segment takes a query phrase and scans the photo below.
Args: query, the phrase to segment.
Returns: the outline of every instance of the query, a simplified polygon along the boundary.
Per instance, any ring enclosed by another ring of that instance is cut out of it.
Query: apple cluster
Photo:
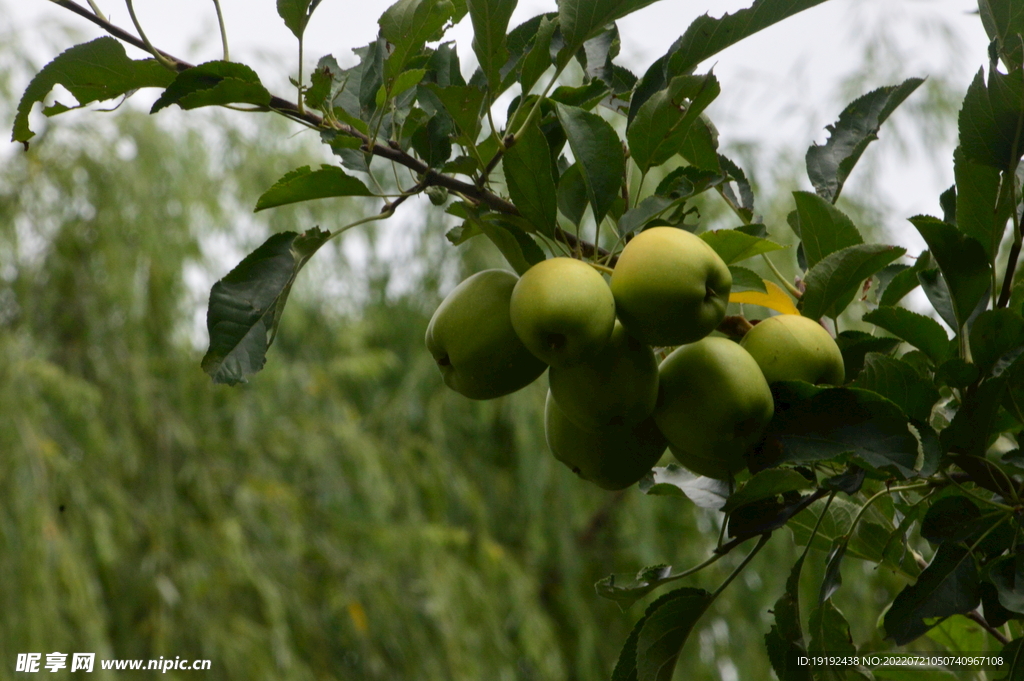
[[[549,388],[545,409],[545,436],[554,456],[583,478],[609,490],[621,489],[635,483],[656,464],[667,448],[687,468],[698,474],[727,480],[745,467],[747,451],[760,439],[775,410],[769,383],[798,379],[817,384],[840,384],[844,381],[843,358],[829,332],[816,321],[796,315],[774,316],[755,325],[739,342],[711,334],[725,317],[732,281],[728,266],[704,240],[676,227],[654,227],[642,232],[624,246],[608,282],[598,269],[581,260],[561,256],[539,262],[519,277],[505,270],[486,270],[470,276],[454,289],[433,314],[425,339],[447,385],[468,398],[489,399],[520,390],[548,370]],[[654,348],[675,348],[659,363]]]

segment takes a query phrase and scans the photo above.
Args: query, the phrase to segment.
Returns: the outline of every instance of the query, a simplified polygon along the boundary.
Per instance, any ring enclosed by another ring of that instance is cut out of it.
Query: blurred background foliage
[[[680,498],[645,497],[635,488],[612,494],[581,482],[549,455],[543,437],[544,379],[517,394],[487,403],[470,402],[445,388],[421,340],[430,315],[447,290],[465,274],[502,263],[482,239],[454,250],[439,236],[445,227],[423,205],[397,226],[368,228],[332,244],[301,276],[266,368],[251,384],[235,389],[213,385],[198,367],[206,339],[202,316],[209,285],[272,231],[338,227],[377,207],[338,200],[251,215],[256,197],[288,169],[327,160],[312,135],[295,135],[279,121],[203,112],[149,117],[130,104],[113,114],[66,115],[35,139],[30,151],[4,150],[0,171],[0,679],[12,678],[19,652],[96,652],[98,658],[203,658],[213,660],[209,679],[509,680],[594,681],[607,678],[642,604],[625,613],[593,592],[596,579],[662,562],[684,567],[704,560],[718,535],[717,517]],[[702,621],[683,654],[676,679],[770,679],[762,639],[797,549],[783,530]],[[893,576],[852,563],[838,599],[861,642],[874,638],[878,603],[901,585]],[[21,83],[35,68],[10,31],[0,41],[0,113],[10,122]],[[800,167],[784,163],[753,174],[775,224]],[[741,557],[732,555],[686,583],[713,589]],[[753,141],[733,149],[739,158],[757,159]],[[814,552],[807,569],[820,572],[825,556]],[[89,678],[113,678],[98,668]]]

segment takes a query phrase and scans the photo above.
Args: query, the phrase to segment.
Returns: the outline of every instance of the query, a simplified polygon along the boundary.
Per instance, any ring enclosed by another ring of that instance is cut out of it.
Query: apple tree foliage
[[[1015,274],[1024,240],[1021,157],[1024,153],[1024,4],[1019,0],[979,0],[979,15],[991,40],[989,59],[969,85],[959,115],[959,144],[952,159],[956,183],[939,197],[942,215],[909,218],[928,248],[913,255],[898,245],[869,243],[836,204],[848,177],[886,119],[923,82],[918,77],[868,92],[848,105],[829,128],[828,142],[808,148],[805,167],[814,192],[794,191],[788,227],[762,224],[745,171],[720,152],[717,131],[705,111],[722,87],[713,73],[697,69],[724,48],[825,0],[759,0],[734,14],[698,16],[664,54],[638,76],[616,62],[621,43],[615,22],[655,0],[559,0],[551,11],[510,27],[516,0],[398,0],[381,15],[377,38],[354,50],[359,63],[345,69],[329,54],[294,81],[295,100],[272,95],[252,68],[226,59],[192,66],[149,43],[72,0],[53,0],[111,34],[67,49],[38,72],[23,95],[13,126],[13,140],[29,148],[31,112],[59,84],[74,96],[78,107],[128,96],[142,87],[162,90],[151,111],[219,106],[278,114],[319,132],[334,162],[294,169],[262,193],[254,210],[328,197],[379,197],[381,210],[341,229],[274,234],[213,287],[208,308],[209,348],[201,367],[218,383],[241,383],[263,367],[292,285],[306,262],[329,240],[357,224],[392,217],[410,197],[423,194],[457,221],[447,240],[490,239],[519,274],[550,255],[570,255],[610,268],[629,237],[653,225],[695,230],[693,198],[708,192],[731,208],[737,228],[699,233],[729,264],[735,283],[731,300],[834,321],[856,299],[871,303],[862,320],[876,332],[846,330],[838,335],[848,383],[834,388],[786,381],[773,386],[776,412],[766,434],[749,456],[749,470],[729,483],[695,476],[675,466],[654,469],[639,485],[646,494],[678,495],[722,515],[722,533],[708,561],[687,570],[661,565],[598,582],[597,593],[627,608],[655,590],[692,574],[743,545],[754,544],[729,578],[714,592],[686,586],[651,601],[622,648],[613,681],[669,679],[689,633],[718,596],[778,529],[788,527],[802,552],[774,609],[774,623],[765,634],[766,655],[780,680],[870,678],[862,667],[801,667],[798,656],[857,653],[849,624],[831,599],[841,587],[843,562],[867,561],[904,576],[907,583],[879,618],[888,646],[905,646],[939,628],[954,632],[970,620],[985,630],[1004,659],[1002,678],[1024,679],[1024,553],[1020,534],[1024,494],[1024,277]],[[279,15],[300,44],[320,0],[277,0]],[[446,30],[469,16],[476,70],[466,79],[456,44],[444,40]],[[816,600],[801,609],[798,590],[804,563],[824,559]],[[931,317],[910,311],[899,303],[919,286],[935,310]],[[795,282],[784,281],[768,257],[793,257],[801,273]],[[795,252],[781,252],[768,230],[792,229],[800,240]],[[732,317],[718,330],[735,338],[743,334],[743,320]],[[756,274],[750,258],[771,268],[782,287]],[[396,186],[385,190],[373,170],[394,171]],[[77,107],[53,101],[42,112],[51,117]],[[121,42],[147,50],[153,58],[131,59]]]

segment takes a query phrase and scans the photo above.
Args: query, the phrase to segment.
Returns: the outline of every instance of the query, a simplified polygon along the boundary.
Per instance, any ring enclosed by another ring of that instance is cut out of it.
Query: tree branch
[[[302,110],[294,102],[272,95],[268,108],[284,116],[320,129],[333,129],[345,135],[357,138],[363,143],[362,150],[406,167],[423,178],[422,187],[439,186],[461,194],[495,211],[511,215],[521,216],[519,210],[509,201],[481,187],[438,172],[403,150],[396,144],[372,143],[369,137],[351,126],[340,122],[328,122],[313,112]],[[150,49],[144,41],[71,0],[50,0],[56,4],[90,21],[105,30],[108,34],[149,53],[156,53],[171,62],[179,72],[195,67],[194,65],[156,48]],[[609,255],[606,250],[580,239],[556,227],[555,238],[588,257]],[[500,158],[500,153],[493,161],[495,165]]]

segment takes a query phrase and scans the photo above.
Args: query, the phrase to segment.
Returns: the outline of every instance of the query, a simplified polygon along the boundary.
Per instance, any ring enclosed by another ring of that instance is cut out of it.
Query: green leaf
[[[373,196],[371,192],[360,180],[348,175],[339,167],[324,165],[318,170],[312,171],[309,166],[304,166],[288,173],[258,199],[255,210],[257,212],[268,208],[315,199],[348,196]]]
[[[936,500],[927,510],[921,525],[921,537],[934,544],[963,541],[972,535],[976,530],[975,523],[982,518],[981,512],[975,503],[965,496],[959,495],[952,495]]]
[[[1000,376],[983,382],[976,391],[969,393],[948,427],[941,432],[941,440],[944,451],[960,453],[980,457],[984,455],[989,446],[993,428],[1000,405],[1006,392],[1007,384],[1006,376]]]
[[[714,510],[721,510],[728,498],[730,490],[729,482],[702,476],[698,476],[675,464],[670,464],[664,468],[655,468],[639,482],[639,488],[643,493],[651,495],[684,496],[688,498],[699,507]]]
[[[677,199],[686,200],[725,183],[729,179],[724,175],[717,172],[705,170],[692,166],[681,166],[668,173],[661,181],[655,191],[656,195]]]
[[[811,611],[808,624],[810,639],[808,646],[808,655],[846,657],[856,655],[857,649],[853,643],[848,622],[831,600],[825,600]],[[837,681],[847,678],[841,665],[829,665],[818,668],[816,678],[820,681]]]
[[[96,101],[110,100],[144,87],[167,87],[175,78],[175,73],[165,68],[153,59],[133,60],[128,58],[121,43],[113,38],[103,37],[87,43],[77,45],[63,52],[45,66],[32,78],[19,103],[13,126],[12,141],[25,143],[35,135],[29,127],[29,116],[34,104],[43,101],[56,84],[65,87],[76,99],[80,107]],[[49,108],[49,116],[70,109],[60,106]]]
[[[879,88],[860,97],[846,107],[835,124],[827,127],[831,135],[824,146],[813,145],[809,148],[806,157],[808,175],[818,195],[833,205],[837,200],[847,178],[867,146],[876,139],[881,126],[889,116],[924,80],[919,78],[910,78],[899,85]]]
[[[347,80],[349,73],[340,66],[332,55],[326,55],[319,60],[316,68],[311,75],[311,85],[304,93],[304,101],[309,108],[326,111],[336,95],[343,89]]]
[[[983,374],[988,374],[999,359],[1008,353],[1021,350],[1024,345],[1024,317],[1009,308],[983,311],[976,319],[970,331],[970,347],[973,360]]]
[[[581,108],[585,110],[591,110],[604,100],[610,92],[608,86],[601,80],[593,80],[589,83],[580,87],[564,86],[557,87],[547,98],[552,101]]]
[[[953,329],[959,328],[948,288],[939,268],[921,270],[918,274],[918,279],[923,290],[932,306],[947,325]]]
[[[720,85],[712,73],[702,76],[685,75],[672,79],[666,88],[654,94],[641,108],[628,127],[627,135],[631,156],[644,174],[653,166],[661,165],[677,153],[681,147],[692,125],[701,113],[720,93]]]
[[[660,599],[648,610],[636,644],[636,665],[638,681],[670,681],[680,652],[694,626],[714,599],[710,593],[701,589],[683,588],[669,593]]]
[[[959,146],[954,153],[954,171],[956,179],[956,227],[965,234],[976,239],[983,247],[989,260],[996,253],[1010,215],[1007,205],[999,205],[1000,171],[990,166],[975,162],[966,157]]]
[[[899,359],[876,353],[869,353],[866,357],[863,371],[859,374],[854,386],[880,394],[898,405],[910,418],[923,422],[929,422],[933,406],[941,396],[931,381],[921,375],[909,364]]]
[[[805,656],[806,652],[801,645],[786,640],[779,631],[777,625],[772,625],[769,631],[764,637],[766,650],[773,670],[780,681],[811,681],[811,665],[801,664],[800,658]]]
[[[532,46],[523,59],[522,67],[520,75],[520,81],[523,93],[528,94],[542,74],[548,69],[552,62],[550,50],[553,35],[558,27],[557,16],[547,15],[541,22],[538,28],[536,37]]]
[[[987,85],[980,69],[967,91],[959,117],[960,145],[966,159],[1012,173],[1016,168],[1024,149],[1024,84],[1018,74],[1003,74],[991,69]]]
[[[580,225],[587,206],[587,187],[581,172],[579,163],[573,163],[562,175],[558,182],[557,199],[558,207],[562,214],[575,225]]]
[[[383,108],[388,99],[397,97],[419,83],[428,72],[424,69],[411,69],[402,72],[386,83],[382,84],[377,93],[375,99],[376,108],[380,109]]]
[[[917,274],[926,269],[931,261],[929,251],[924,251],[917,258],[913,266],[902,270],[891,279],[882,291],[878,301],[879,306],[894,306],[920,284]]]
[[[474,31],[474,36],[472,45],[481,68],[493,93],[501,82],[501,69],[508,59],[509,53],[506,44],[506,34],[510,18],[517,5],[517,0],[468,0],[467,4]]]
[[[631,13],[655,2],[657,0],[558,0],[560,26],[566,47],[566,52],[571,55],[589,39],[603,30],[605,26]]]
[[[460,134],[459,140],[466,146],[474,147],[481,129],[481,122],[480,115],[485,96],[484,91],[472,86],[451,85],[445,88],[433,83],[423,86],[429,91],[436,95],[458,129]]]
[[[539,232],[554,239],[556,224],[557,202],[557,191],[549,146],[544,135],[536,125],[531,125],[517,140],[504,156],[503,164],[510,198],[525,218],[532,223]]]
[[[981,19],[990,40],[995,42],[995,48],[1009,71],[1020,69],[1024,60],[1024,47],[1019,36],[1024,33],[1024,8],[1012,0],[980,0],[978,4]]]
[[[958,324],[957,329],[967,323],[968,318],[985,296],[990,286],[990,263],[981,244],[975,239],[964,235],[953,226],[928,216],[917,216],[909,219],[927,243],[932,255],[938,264],[947,285]]]
[[[176,103],[180,108],[188,110],[206,106],[241,103],[262,106],[268,106],[271,96],[252,69],[242,64],[222,61],[211,61],[180,72],[152,106],[151,114]]]
[[[727,229],[704,232],[698,235],[714,249],[727,264],[732,264],[761,254],[781,249],[785,247],[771,241],[751,236],[740,231]]]
[[[281,0],[277,0],[277,9],[279,16],[283,19],[285,24],[296,37],[301,40],[309,19],[321,0]]]
[[[619,137],[609,123],[599,116],[578,108],[556,103],[557,115],[581,171],[596,222],[601,223],[617,196],[624,178],[625,162]]]
[[[892,354],[901,343],[900,339],[874,336],[865,332],[849,330],[842,332],[837,336],[836,340],[844,359],[845,374],[847,381],[853,380],[862,369],[867,353],[874,352],[886,354]]]
[[[437,40],[441,38],[443,28],[455,12],[455,7],[450,0],[398,0],[383,13],[379,20],[380,35],[391,44],[392,50],[386,61],[385,71],[387,76],[392,78],[404,70],[411,58],[419,54],[427,41]]]
[[[730,495],[722,511],[728,513],[741,506],[790,492],[807,489],[814,486],[809,480],[796,470],[779,468],[761,470],[741,485],[734,493]]]
[[[819,590],[819,605],[830,599],[842,585],[841,565],[847,551],[849,539],[844,536],[835,540],[834,544],[827,557],[825,570],[821,586]]]
[[[274,339],[287,298],[297,274],[315,252],[328,240],[331,233],[314,228],[302,234],[287,232],[275,234],[245,258],[227,275],[212,287],[207,318],[210,342],[208,351],[202,361],[202,369],[210,375],[215,383],[237,384],[261,370],[266,360],[266,353]]]
[[[1024,554],[1020,552],[1000,558],[989,566],[988,573],[991,580],[997,590],[999,603],[1006,609],[1019,614],[1024,614]]]
[[[709,120],[702,116],[691,126],[679,152],[690,164],[702,170],[722,174],[721,157],[717,152],[718,146],[718,133]]]
[[[625,212],[618,221],[618,232],[624,239],[642,229],[645,224],[661,215],[670,208],[678,204],[679,200],[657,195],[647,197],[634,208]]]
[[[1003,663],[998,670],[1006,675],[1000,677],[997,681],[1020,681],[1024,680],[1024,639],[1018,638],[1009,643],[1001,650],[1000,654],[1003,659]]]
[[[644,568],[637,573],[635,577],[627,575],[610,575],[595,584],[598,595],[618,603],[620,608],[624,611],[651,592],[656,589],[690,574],[690,570],[674,571],[670,565],[657,565]]]
[[[863,321],[879,326],[924,352],[937,366],[949,358],[950,344],[946,332],[938,322],[931,318],[900,307],[880,307],[863,315]]]
[[[798,234],[802,242],[808,268],[812,268],[824,258],[832,253],[851,246],[862,244],[863,240],[852,220],[822,197],[808,192],[798,191],[792,193],[795,199]]]
[[[433,116],[423,125],[412,134],[411,143],[418,156],[431,168],[443,167],[451,156],[452,146],[450,136],[452,132],[452,126],[451,119],[442,111]]]
[[[477,226],[498,248],[507,261],[518,274],[522,275],[535,264],[545,259],[544,253],[533,239],[518,226],[498,215],[488,214],[474,220]]]
[[[805,279],[806,290],[800,302],[800,308],[803,315],[816,320],[824,316],[836,317],[849,305],[864,280],[905,254],[905,249],[881,244],[862,244],[844,248],[827,256],[810,269]]]
[[[955,544],[944,543],[940,545],[932,561],[919,577],[916,583],[905,587],[895,599],[883,620],[886,633],[898,645],[905,645],[926,633],[932,627],[924,621],[930,618],[941,618],[968,612],[976,608],[980,601],[979,579],[974,559],[966,548]]]
[[[764,281],[760,275],[750,269],[736,265],[728,265],[733,280],[732,291],[753,290],[767,294],[767,289]]]

